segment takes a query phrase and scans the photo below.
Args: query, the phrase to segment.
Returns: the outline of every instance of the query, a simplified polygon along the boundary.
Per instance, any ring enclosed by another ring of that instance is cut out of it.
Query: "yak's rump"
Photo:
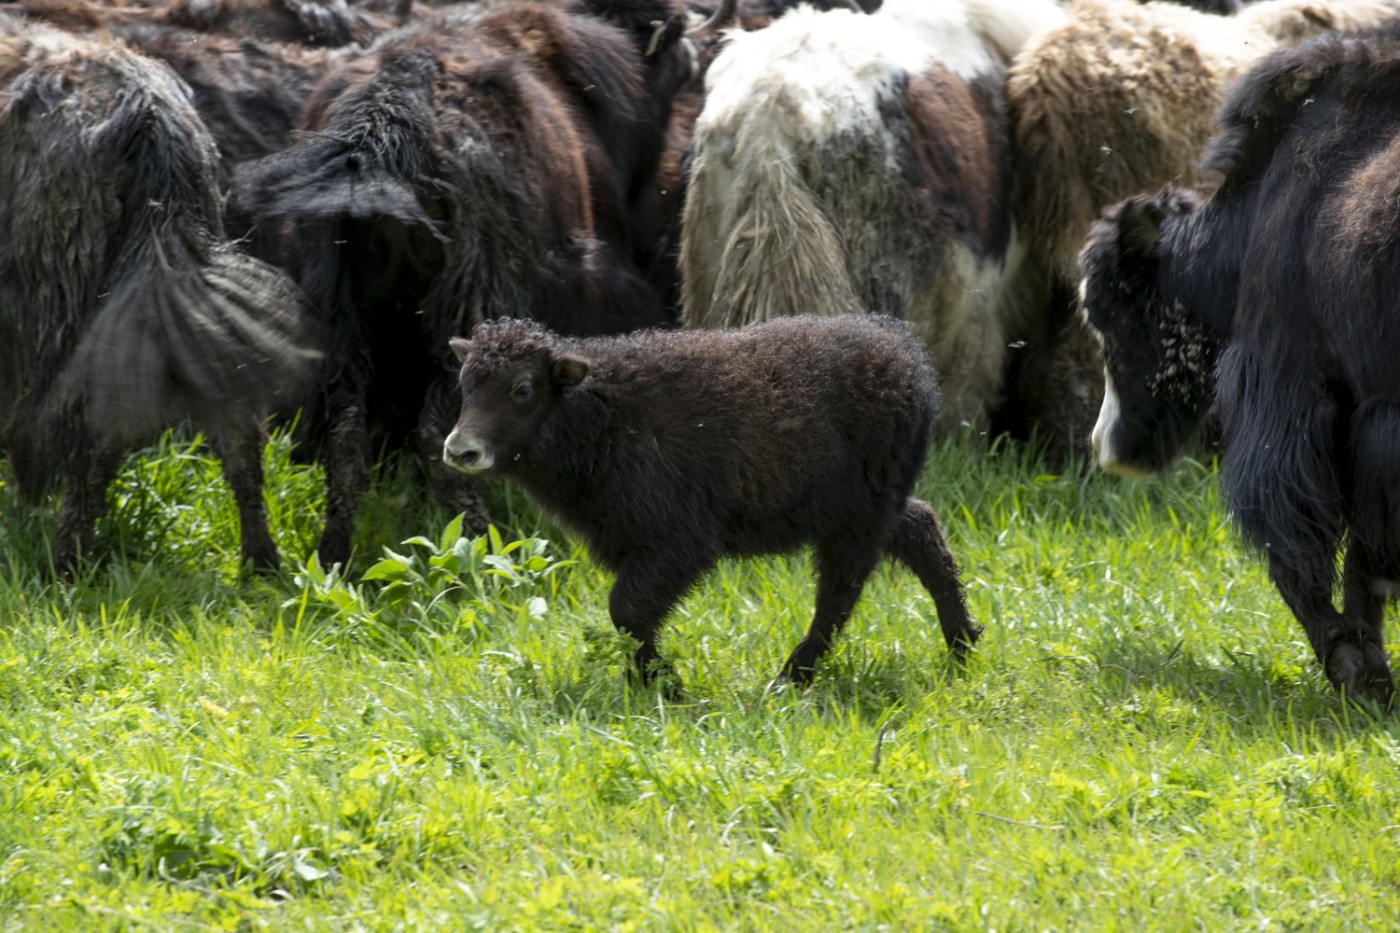
[[[109,44],[82,41],[52,29],[0,17],[0,75],[4,79],[0,130],[0,323],[10,333],[4,343],[12,357],[3,394],[8,436],[27,435],[52,458],[62,458],[62,442],[44,427],[44,418],[75,406],[83,411],[85,428],[116,443],[130,442],[181,419],[232,420],[280,400],[290,383],[284,376],[304,370],[302,301],[293,284],[275,270],[232,249],[223,241],[214,146],[188,103],[186,91],[166,68]]]
[[[720,326],[803,313],[878,312],[909,320],[927,343],[942,376],[946,401],[941,426],[984,422],[1000,391],[1005,350],[1027,309],[1026,296],[1016,287],[1019,253],[1011,213],[1011,154],[1003,87],[1007,61],[1034,32],[1064,18],[1053,3],[960,2],[937,4],[891,0],[873,15],[795,9],[761,32],[734,35],[708,71],[706,104],[697,123],[682,242],[683,318],[690,326]]]
[[[339,454],[326,452],[328,472],[358,476],[331,498],[351,510],[366,477],[350,461],[364,458],[369,443],[395,445],[439,430],[431,410],[438,395],[449,402],[447,340],[485,319],[505,316],[542,319],[563,332],[598,333],[666,322],[666,308],[634,264],[628,213],[658,163],[671,95],[688,68],[665,2],[598,0],[572,8],[524,3],[487,13],[445,11],[424,18],[332,71],[312,95],[298,145],[235,170],[235,203],[263,221],[285,219],[292,268],[330,332],[332,344],[320,408],[308,423],[322,445],[350,437]],[[323,557],[343,560],[348,532],[342,527],[323,539]],[[337,427],[346,418],[365,421],[364,428]],[[480,508],[453,500],[453,508]]]
[[[214,145],[188,102],[188,91],[165,67],[112,43],[81,40],[52,28],[0,15],[0,343],[8,357],[0,370],[0,443],[9,455],[22,489],[33,494],[61,476],[69,480],[59,530],[60,560],[75,559],[101,508],[101,493],[121,451],[186,418],[215,435],[252,437],[257,414],[294,398],[317,354],[308,349],[312,339],[300,292],[282,272],[234,250],[224,238]],[[259,507],[260,466],[253,451],[247,483],[234,489],[245,520]],[[259,534],[264,545],[254,558],[265,563],[276,559],[263,519],[260,532],[245,525],[244,535]]]

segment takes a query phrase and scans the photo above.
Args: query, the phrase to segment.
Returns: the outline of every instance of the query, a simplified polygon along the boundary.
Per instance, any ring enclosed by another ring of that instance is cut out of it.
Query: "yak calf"
[[[793,317],[722,331],[643,331],[620,337],[570,339],[557,336],[536,323],[501,319],[477,325],[470,340],[451,340],[461,365],[462,413],[444,445],[444,462],[466,472],[492,472],[517,482],[541,506],[584,536],[593,555],[616,574],[609,607],[615,626],[640,641],[635,660],[644,681],[661,668],[655,639],[666,614],[720,557],[782,552],[813,544],[818,581],[815,619],[783,668],[782,677],[803,683],[851,613],[866,579],[884,553],[910,566],[933,597],[947,646],[960,658],[981,632],[968,617],[956,564],[931,506],[909,495],[924,463],[939,398],[933,367],[908,327],[887,317]]]

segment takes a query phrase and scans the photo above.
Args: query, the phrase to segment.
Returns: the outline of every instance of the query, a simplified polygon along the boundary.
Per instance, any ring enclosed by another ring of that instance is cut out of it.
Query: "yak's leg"
[[[811,681],[816,663],[826,652],[849,618],[879,555],[878,547],[858,540],[830,539],[816,546],[814,557],[818,578],[815,613],[807,634],[795,648],[783,667],[780,678],[804,685]]]
[[[887,552],[912,570],[933,598],[945,641],[955,657],[962,658],[970,647],[976,643],[982,629],[971,621],[966,607],[964,593],[955,559],[946,541],[936,514],[929,504],[910,497],[887,545]]]
[[[438,379],[429,388],[416,433],[417,450],[431,486],[439,502],[451,513],[464,515],[464,527],[476,534],[484,533],[492,521],[481,490],[479,479],[447,466],[442,462],[443,442],[452,429],[460,402],[447,379]]]
[[[68,465],[66,487],[58,518],[56,567],[67,576],[76,572],[81,557],[90,550],[97,520],[106,512],[106,491],[116,477],[124,457],[122,451],[97,446],[91,437],[84,436],[75,444],[78,448]]]
[[[1361,628],[1367,693],[1379,700],[1388,700],[1394,689],[1384,646],[1383,619],[1385,598],[1394,591],[1396,542],[1400,542],[1400,438],[1400,409],[1387,402],[1372,400],[1362,404],[1351,417],[1349,449],[1352,476],[1348,542],[1343,572],[1343,601],[1345,616]]]
[[[1373,684],[1365,649],[1369,634],[1363,624],[1338,612],[1332,603],[1330,568],[1320,566],[1301,568],[1286,563],[1271,552],[1269,564],[1270,575],[1283,598],[1302,626],[1307,637],[1331,684],[1350,698],[1369,697],[1383,702],[1388,700],[1390,689],[1388,670],[1382,684]]]
[[[1348,546],[1343,568],[1343,610],[1351,625],[1359,627],[1364,681],[1362,692],[1382,703],[1388,703],[1394,689],[1383,639],[1383,621],[1385,594],[1378,587],[1387,583],[1382,578],[1385,570],[1375,558],[1369,545],[1353,540]]]
[[[228,427],[215,438],[214,445],[221,459],[223,474],[234,496],[240,523],[240,544],[242,560],[259,570],[275,570],[279,562],[278,552],[270,532],[264,496],[263,451],[266,439],[260,420],[250,418],[246,422]]]
[[[327,491],[326,517],[318,553],[321,565],[328,568],[334,564],[344,565],[349,559],[359,503],[369,487],[371,458],[364,393],[362,388],[344,393],[339,404],[331,403],[329,434],[323,454]]]
[[[696,553],[693,547],[668,550],[662,546],[635,552],[622,563],[611,591],[609,603],[611,618],[617,628],[641,643],[634,656],[636,670],[644,683],[650,683],[657,674],[671,674],[671,669],[660,657],[656,643],[661,625],[671,609],[714,562],[714,556]]]

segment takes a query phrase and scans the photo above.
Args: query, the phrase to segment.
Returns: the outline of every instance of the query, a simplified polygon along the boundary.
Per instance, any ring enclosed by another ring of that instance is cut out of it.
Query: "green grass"
[[[954,442],[935,449],[920,491],[940,511],[985,638],[965,671],[950,667],[929,600],[909,574],[882,567],[810,690],[769,690],[768,683],[808,622],[813,582],[804,556],[724,564],[674,616],[661,645],[686,684],[683,703],[627,684],[624,645],[606,617],[608,577],[568,538],[507,490],[493,490],[503,540],[456,545],[409,468],[384,469],[365,510],[354,565],[345,577],[302,566],[319,533],[320,477],[271,446],[269,503],[289,567],[273,577],[239,575],[233,506],[203,449],[170,441],[127,467],[89,568],[74,585],[53,583],[46,560],[55,517],[0,490],[0,922],[3,930],[914,929],[983,930],[1378,930],[1400,926],[1400,727],[1347,707],[1331,692],[1259,564],[1242,553],[1223,513],[1212,467],[1188,462],[1153,483],[1044,473],[1025,457]],[[404,558],[379,565],[385,545]]]

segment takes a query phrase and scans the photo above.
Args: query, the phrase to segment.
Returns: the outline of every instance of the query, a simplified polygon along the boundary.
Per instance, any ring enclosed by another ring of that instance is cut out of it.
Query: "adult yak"
[[[633,243],[632,230],[658,226],[638,220],[659,163],[673,94],[691,74],[691,52],[680,40],[685,17],[681,6],[664,0],[595,0],[575,6],[520,3],[487,13],[447,11],[426,17],[330,73],[310,98],[302,141],[289,150],[241,167],[236,174],[237,201],[257,217],[290,220],[290,263],[331,335],[321,402],[311,416],[328,482],[327,516],[319,553],[326,564],[348,558],[357,505],[368,485],[372,444],[402,444],[413,435],[441,500],[479,527],[488,520],[477,491],[440,465],[441,444],[454,415],[448,339],[494,317],[535,318],[567,333],[592,334],[666,322],[668,311],[633,259],[650,244]]]
[[[1228,96],[1206,164],[1224,177],[1208,201],[1172,187],[1116,205],[1095,225],[1081,257],[1083,309],[1103,340],[1108,388],[1093,439],[1100,464],[1129,475],[1157,471],[1171,459],[1215,399],[1226,435],[1220,472],[1229,507],[1248,542],[1267,553],[1270,576],[1300,622],[1330,681],[1349,696],[1388,701],[1394,689],[1382,640],[1382,605],[1400,575],[1400,290],[1400,42],[1327,37],[1269,56],[1246,75]],[[1334,607],[1338,551],[1343,548],[1342,611]]]
[[[89,544],[109,486],[126,452],[170,424],[190,419],[213,437],[239,509],[244,558],[262,567],[278,562],[263,506],[260,413],[271,406],[290,403],[315,354],[308,350],[308,321],[299,291],[281,271],[235,250],[224,235],[214,142],[189,103],[188,90],[167,67],[110,41],[88,40],[0,13],[0,448],[9,456],[20,491],[36,496],[57,479],[67,480],[58,522],[57,563],[69,570]]]

